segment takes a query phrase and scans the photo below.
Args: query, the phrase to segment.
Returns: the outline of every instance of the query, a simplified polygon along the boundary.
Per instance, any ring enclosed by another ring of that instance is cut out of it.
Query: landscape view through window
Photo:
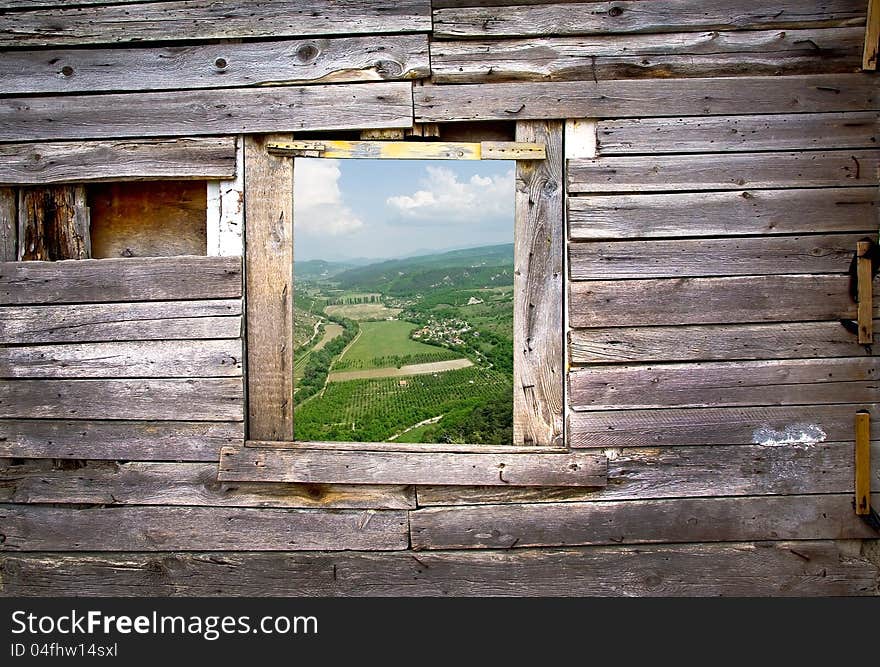
[[[429,443],[511,444],[512,434],[514,162],[466,161],[341,160],[304,158],[295,160],[294,224],[295,280],[294,340],[295,348],[295,434],[296,440]]]

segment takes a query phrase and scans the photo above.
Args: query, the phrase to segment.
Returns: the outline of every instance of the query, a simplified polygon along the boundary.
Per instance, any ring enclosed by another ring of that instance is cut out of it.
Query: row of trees
[[[329,342],[320,350],[310,352],[302,377],[298,379],[295,400],[297,405],[315,394],[323,388],[332,362],[354,338],[358,331],[358,325],[356,321],[345,318],[329,316],[328,319],[342,326],[344,331],[338,336]]]

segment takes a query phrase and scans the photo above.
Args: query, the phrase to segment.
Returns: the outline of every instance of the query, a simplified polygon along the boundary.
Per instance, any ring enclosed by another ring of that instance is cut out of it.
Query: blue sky
[[[436,161],[347,159],[342,160],[297,158],[295,162],[294,224],[295,257],[301,259],[392,258],[426,251],[512,242],[514,210],[514,163],[505,161]]]

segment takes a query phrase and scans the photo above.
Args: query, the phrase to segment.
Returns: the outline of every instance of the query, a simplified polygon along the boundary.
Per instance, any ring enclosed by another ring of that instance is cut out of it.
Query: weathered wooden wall
[[[456,137],[480,127],[472,122],[535,120],[596,118],[597,154],[566,132],[568,380],[568,445],[609,457],[606,488],[391,486],[217,481],[220,449],[243,440],[241,262],[228,257],[0,264],[0,595],[877,595],[880,582],[879,537],[851,512],[853,416],[860,407],[874,411],[875,490],[880,490],[877,361],[837,320],[856,317],[847,274],[857,240],[878,233],[878,78],[860,72],[866,1],[787,0],[768,7],[748,0],[616,0],[612,2],[409,0],[389,6],[377,0],[89,2],[62,9],[60,0],[0,1],[0,185],[19,186],[140,178],[230,178],[235,172],[228,134],[402,127],[443,122],[441,136]],[[0,188],[0,260],[15,260],[17,199],[13,188]]]

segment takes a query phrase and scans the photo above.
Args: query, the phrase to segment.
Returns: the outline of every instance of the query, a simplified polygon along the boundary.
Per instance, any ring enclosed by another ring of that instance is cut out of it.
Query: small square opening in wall
[[[294,434],[297,441],[317,441],[510,445],[513,440],[513,354],[515,161],[492,161],[296,158],[294,168]]]

